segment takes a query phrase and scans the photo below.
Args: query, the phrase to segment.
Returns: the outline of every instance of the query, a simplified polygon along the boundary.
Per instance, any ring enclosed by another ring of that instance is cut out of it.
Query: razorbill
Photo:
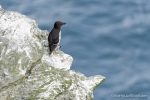
[[[54,24],[53,28],[49,34],[48,38],[48,42],[50,54],[57,48],[55,47],[58,47],[60,43],[61,35],[61,26],[67,23],[59,21],[58,22],[57,20]]]

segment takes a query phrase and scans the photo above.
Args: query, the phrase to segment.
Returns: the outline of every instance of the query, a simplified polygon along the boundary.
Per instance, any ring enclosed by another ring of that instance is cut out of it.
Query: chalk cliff
[[[17,12],[7,11],[0,7],[0,100],[89,100],[93,99],[93,92],[94,88],[102,82],[106,78],[100,75],[87,77],[80,73],[70,70],[73,59],[70,55],[66,54],[62,51],[58,50],[51,55],[48,54],[47,39],[48,31],[40,30],[38,27],[36,21],[28,17]]]

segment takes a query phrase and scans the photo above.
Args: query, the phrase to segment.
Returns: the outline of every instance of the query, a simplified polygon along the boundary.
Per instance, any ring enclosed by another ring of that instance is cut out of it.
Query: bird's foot
[[[59,49],[61,49],[61,47],[63,46],[59,45]]]

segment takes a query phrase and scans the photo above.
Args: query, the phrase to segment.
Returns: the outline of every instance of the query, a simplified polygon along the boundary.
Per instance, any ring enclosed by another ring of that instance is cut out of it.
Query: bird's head
[[[65,22],[57,21],[54,23],[54,28],[61,28],[62,25],[67,24]]]

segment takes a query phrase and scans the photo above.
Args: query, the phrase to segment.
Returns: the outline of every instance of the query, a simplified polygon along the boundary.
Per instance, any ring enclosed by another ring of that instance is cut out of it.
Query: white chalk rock
[[[77,73],[71,70],[70,69],[73,59],[71,56],[59,50],[55,51],[55,52],[49,56],[48,47],[43,44],[47,41],[48,32],[39,29],[36,23],[33,19],[29,18],[26,16],[16,12],[10,11],[6,11],[0,7],[0,96],[1,100],[91,100],[93,97],[93,92],[94,88],[102,82],[106,78],[102,76],[85,77],[82,73]]]

